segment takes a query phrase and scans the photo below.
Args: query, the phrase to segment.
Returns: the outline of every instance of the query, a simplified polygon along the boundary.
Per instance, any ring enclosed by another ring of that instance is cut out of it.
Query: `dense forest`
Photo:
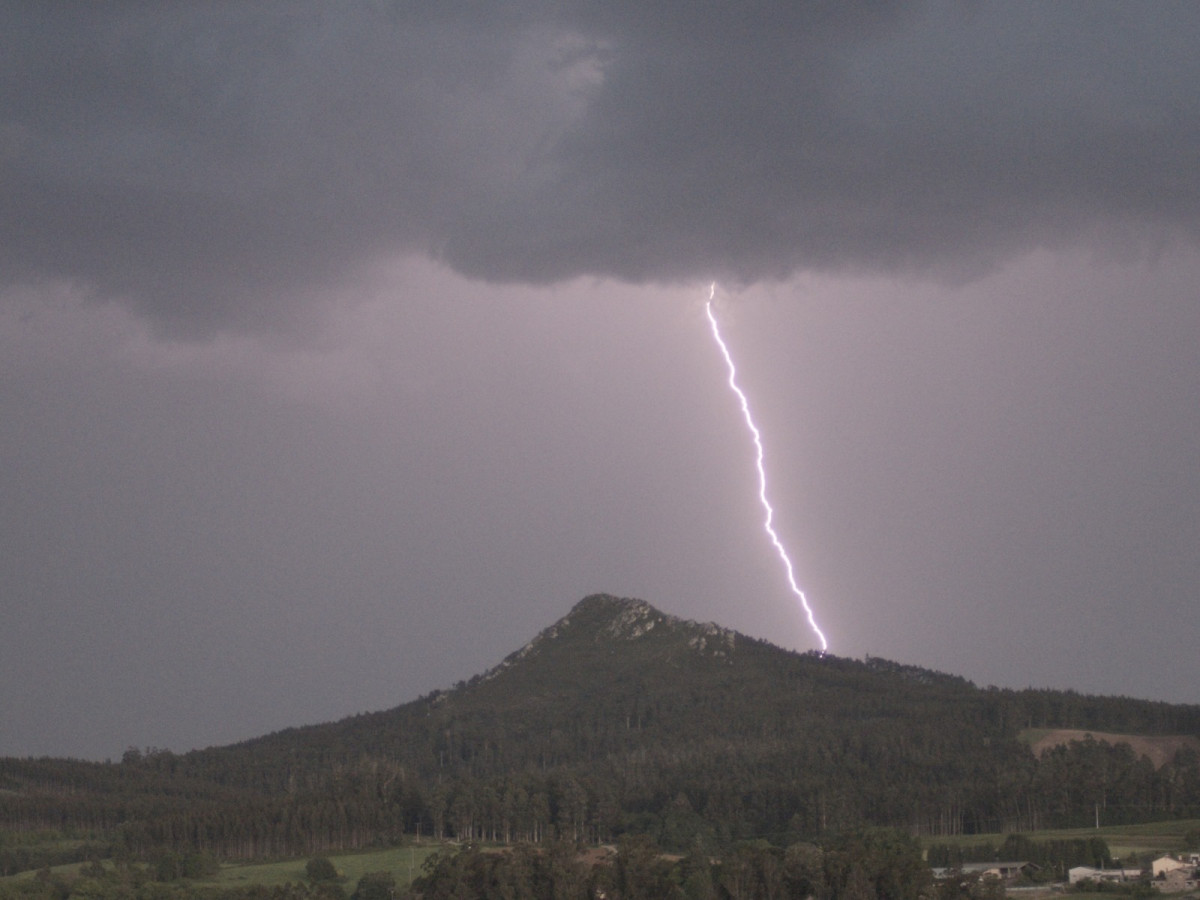
[[[569,614],[486,674],[387,711],[277,733],[235,745],[185,753],[132,749],[116,764],[57,759],[0,759],[0,830],[54,829],[91,837],[122,853],[144,856],[156,848],[226,857],[304,855],[392,842],[409,835],[506,842],[609,841],[637,833],[677,851],[761,838],[781,847],[874,825],[922,836],[1027,831],[1092,823],[1097,816],[1109,824],[1200,816],[1200,755],[1186,746],[1159,768],[1124,744],[1077,740],[1035,757],[1021,733],[1026,729],[1067,728],[1142,735],[1200,735],[1200,707],[1046,690],[981,689],[958,677],[870,658],[864,661],[790,652],[718,627],[674,619],[639,601],[595,595],[577,604]],[[0,871],[13,869],[19,861],[0,845]]]

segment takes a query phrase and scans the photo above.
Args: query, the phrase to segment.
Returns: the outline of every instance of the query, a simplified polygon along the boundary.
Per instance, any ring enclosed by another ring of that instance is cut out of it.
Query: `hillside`
[[[131,754],[119,765],[57,760],[0,760],[0,827],[83,827],[107,832],[136,853],[161,844],[246,856],[364,846],[410,833],[535,840],[554,833],[577,839],[606,840],[626,831],[651,832],[664,846],[685,847],[699,834],[716,843],[740,837],[792,838],[825,834],[862,824],[894,825],[922,834],[951,834],[1085,824],[1102,801],[1110,823],[1200,814],[1200,758],[1185,746],[1159,769],[1124,746],[1074,741],[1038,758],[1020,738],[1022,728],[1071,728],[1143,735],[1200,734],[1200,708],[1055,691],[980,689],[962,678],[877,659],[858,660],[791,652],[722,628],[673,618],[641,601],[594,595],[495,667],[457,686],[388,710],[197,752]]]

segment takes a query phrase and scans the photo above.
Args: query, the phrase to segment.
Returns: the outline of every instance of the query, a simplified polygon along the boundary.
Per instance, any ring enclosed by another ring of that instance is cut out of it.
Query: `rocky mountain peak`
[[[643,600],[628,598],[620,598],[609,595],[592,595],[581,600],[555,627],[564,628],[574,623],[594,629],[597,639],[604,637],[632,639],[638,638],[660,625],[673,625],[682,621],[663,613]]]
[[[567,614],[482,676],[483,680],[489,680],[524,660],[564,641],[593,645],[611,641],[638,641],[654,635],[668,639],[668,643],[686,645],[691,651],[721,657],[728,657],[734,649],[737,633],[711,623],[699,623],[665,614],[644,600],[597,594],[583,598]]]

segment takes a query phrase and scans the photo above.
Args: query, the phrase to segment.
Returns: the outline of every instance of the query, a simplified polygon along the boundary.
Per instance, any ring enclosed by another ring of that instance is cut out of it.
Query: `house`
[[[1173,869],[1164,873],[1161,878],[1156,877],[1152,885],[1162,893],[1175,893],[1196,890],[1200,882],[1197,878],[1195,872],[1191,867]]]
[[[1185,890],[1195,890],[1200,884],[1200,878],[1196,878],[1195,870],[1190,865],[1183,869],[1173,869],[1154,879],[1153,884],[1162,894],[1176,894],[1181,893]]]
[[[999,861],[995,862],[963,863],[960,870],[964,875],[971,874],[976,874],[982,877],[992,876],[1006,882],[1014,880],[1033,865],[1025,861],[1010,861],[1004,862]]]
[[[1189,864],[1169,856],[1163,856],[1153,861],[1151,865],[1152,876],[1156,878],[1169,872],[1187,868]]]
[[[1074,884],[1084,880],[1121,882],[1138,880],[1142,874],[1142,869],[1098,869],[1087,866],[1080,866],[1069,869],[1068,873],[1069,883]]]
[[[1022,861],[999,861],[995,862],[980,862],[964,863],[956,867],[933,867],[932,873],[935,880],[943,880],[964,876],[992,877],[1005,882],[1013,881],[1023,874],[1031,874],[1037,871],[1040,867],[1033,863]]]

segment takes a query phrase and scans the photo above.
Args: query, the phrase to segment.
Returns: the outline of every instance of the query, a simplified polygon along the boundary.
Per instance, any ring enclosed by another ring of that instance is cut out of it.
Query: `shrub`
[[[307,878],[314,883],[332,881],[338,878],[338,872],[333,863],[327,857],[315,857],[307,862],[305,869]]]

